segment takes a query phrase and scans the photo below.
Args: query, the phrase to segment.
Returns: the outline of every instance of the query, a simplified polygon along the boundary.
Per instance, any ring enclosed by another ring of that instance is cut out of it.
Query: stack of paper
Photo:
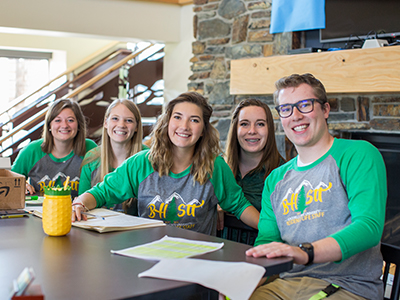
[[[219,243],[202,241],[183,239],[185,238],[179,238],[164,236],[162,239],[145,244],[116,251],[117,250],[111,250],[112,253],[130,257],[153,260],[155,260],[185,258],[199,255],[215,251],[221,249],[225,243]]]
[[[140,277],[150,277],[196,283],[217,291],[233,300],[248,300],[265,272],[265,268],[261,266],[244,262],[211,261],[202,259],[194,259],[190,257],[216,251],[222,248],[224,244],[220,243],[192,240],[165,236],[160,240],[137,246],[116,251],[111,249],[111,253],[137,258],[155,260],[160,260],[157,264],[148,270],[143,272],[138,275]]]
[[[91,230],[97,231],[101,233],[105,232],[129,230],[143,228],[162,226],[165,226],[164,222],[160,220],[156,220],[145,218],[137,217],[105,209],[98,208],[90,211],[90,213],[99,217],[103,217],[105,219],[99,218],[91,218],[88,215],[88,220],[86,221],[73,222],[72,225],[78,227],[86,229]]]
[[[97,217],[89,216],[87,221],[77,221],[72,223],[72,226],[79,227],[85,229],[96,231],[102,233],[104,232],[129,230],[150,227],[165,226],[162,220],[155,220],[128,215],[110,210],[101,208],[90,210],[90,214]],[[27,207],[26,210],[38,217],[42,218],[42,207]]]

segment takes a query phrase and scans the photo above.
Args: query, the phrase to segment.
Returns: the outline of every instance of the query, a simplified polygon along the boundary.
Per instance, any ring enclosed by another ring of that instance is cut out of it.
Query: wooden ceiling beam
[[[175,4],[183,6],[184,5],[193,4],[193,0],[141,0],[139,1],[155,2],[164,3]]]

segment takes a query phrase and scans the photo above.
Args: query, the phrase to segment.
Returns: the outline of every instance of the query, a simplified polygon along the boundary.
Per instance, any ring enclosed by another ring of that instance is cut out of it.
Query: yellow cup
[[[71,188],[69,187],[65,190],[61,188],[46,188],[45,186],[44,193],[43,210],[42,219],[42,223],[44,232],[50,236],[63,236],[69,233],[71,228],[71,214],[72,210],[71,195]]]

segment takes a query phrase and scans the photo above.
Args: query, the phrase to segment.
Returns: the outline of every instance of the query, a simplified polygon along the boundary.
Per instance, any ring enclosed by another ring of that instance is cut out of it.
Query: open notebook
[[[88,220],[86,221],[73,222],[71,226],[79,227],[85,229],[96,231],[101,233],[105,232],[129,230],[143,228],[162,226],[166,225],[160,220],[154,220],[146,218],[137,217],[102,208],[97,208],[90,211],[90,214],[97,216],[97,217],[88,216]],[[29,206],[24,209],[27,211],[38,217],[42,218],[42,207],[29,207]]]

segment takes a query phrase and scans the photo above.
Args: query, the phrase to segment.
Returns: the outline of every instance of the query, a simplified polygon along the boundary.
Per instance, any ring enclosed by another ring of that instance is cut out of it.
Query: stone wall
[[[244,98],[253,97],[264,101],[272,107],[273,103],[271,95],[261,96],[238,96],[230,95],[230,60],[235,59],[285,54],[292,48],[292,33],[286,33],[273,35],[269,33],[271,10],[271,1],[215,0],[194,0],[194,36],[196,40],[192,45],[193,58],[191,59],[192,65],[191,69],[193,73],[189,79],[188,90],[199,92],[207,98],[214,108],[213,123],[219,131],[222,144],[225,142],[230,123],[231,110]]]
[[[384,94],[382,95],[329,95],[329,102],[331,106],[331,111],[329,119],[329,125],[331,130],[336,131],[363,131],[372,132],[393,133],[400,134],[400,94]]]
[[[223,145],[229,128],[231,112],[235,105],[243,99],[249,97],[256,98],[266,102],[270,106],[275,118],[277,143],[280,151],[286,157],[293,155],[291,145],[286,141],[278,116],[273,108],[274,104],[271,95],[243,95],[237,96],[229,94],[230,80],[230,60],[237,59],[287,54],[288,50],[301,47],[300,42],[297,38],[300,34],[285,33],[272,35],[269,33],[271,10],[271,0],[263,1],[239,0],[194,0],[194,36],[196,40],[192,45],[193,56],[191,60],[191,68],[192,74],[189,79],[188,90],[199,92],[207,98],[214,108],[213,123],[220,132],[221,141]],[[400,133],[400,94],[396,95],[329,95],[332,112],[328,120],[330,128],[335,136],[340,136],[349,131],[374,131],[394,133]]]

